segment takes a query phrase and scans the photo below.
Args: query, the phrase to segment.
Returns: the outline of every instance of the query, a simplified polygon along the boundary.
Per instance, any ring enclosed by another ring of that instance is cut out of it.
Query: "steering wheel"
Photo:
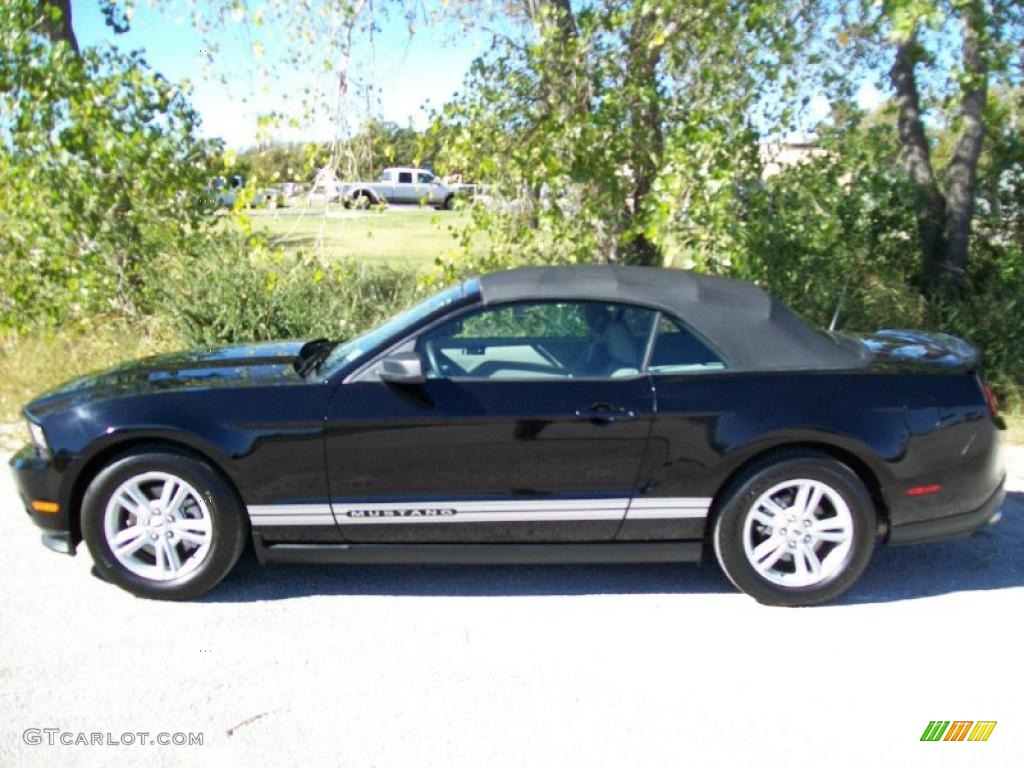
[[[432,339],[427,339],[424,344],[424,348],[427,356],[431,372],[439,376],[442,374],[442,370],[439,364],[436,351]]]
[[[424,347],[430,368],[437,376],[444,378],[448,378],[453,375],[466,374],[464,369],[445,355],[437,350],[432,339],[427,339],[424,343]]]

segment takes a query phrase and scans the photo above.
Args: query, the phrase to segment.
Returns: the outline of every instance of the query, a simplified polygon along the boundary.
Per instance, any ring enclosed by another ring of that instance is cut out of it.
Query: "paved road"
[[[0,477],[0,766],[101,765],[163,765],[516,766],[895,766],[1020,766],[1024,750],[1024,657],[1019,648],[1024,599],[1024,449],[1013,449],[1014,487],[1002,524],[966,541],[879,552],[864,580],[839,605],[805,610],[767,609],[732,591],[714,565],[586,567],[267,567],[246,559],[218,590],[195,604],[169,604],[136,599],[92,577],[87,552],[74,559],[46,552],[17,504],[6,470]],[[203,746],[29,746],[22,739],[27,727],[106,733],[203,732]],[[933,719],[998,720],[988,743],[920,743],[923,728]]]

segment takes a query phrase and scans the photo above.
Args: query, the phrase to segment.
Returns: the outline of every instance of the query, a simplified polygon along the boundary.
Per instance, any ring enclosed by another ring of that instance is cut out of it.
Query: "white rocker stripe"
[[[256,526],[285,526],[334,525],[334,518],[329,504],[280,504],[278,505],[254,505],[247,508],[252,524]]]
[[[253,526],[291,526],[346,525],[477,523],[496,522],[599,521],[669,519],[699,519],[707,516],[712,500],[708,498],[662,497],[630,500],[626,498],[596,499],[561,499],[486,501],[373,502],[328,504],[256,505],[247,507]]]
[[[514,501],[444,501],[388,503],[333,504],[335,514],[340,525],[475,523],[480,522],[518,522],[596,520],[622,520],[628,502],[627,498],[612,499],[586,499],[576,500],[554,499]]]
[[[661,498],[636,498],[631,501],[625,520],[676,519],[698,519],[707,517],[712,502],[712,498],[682,497],[665,497]]]

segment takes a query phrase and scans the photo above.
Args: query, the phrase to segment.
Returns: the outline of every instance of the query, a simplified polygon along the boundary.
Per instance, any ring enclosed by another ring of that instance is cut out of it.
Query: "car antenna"
[[[828,329],[830,331],[835,331],[837,324],[846,296],[849,285],[852,278],[852,272],[847,278],[844,284],[838,300],[837,305]]]

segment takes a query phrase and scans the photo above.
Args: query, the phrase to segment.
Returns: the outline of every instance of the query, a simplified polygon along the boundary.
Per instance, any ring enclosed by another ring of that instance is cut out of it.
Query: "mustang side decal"
[[[407,502],[391,502],[278,505],[258,505],[247,507],[253,526],[287,525],[292,526],[321,525],[338,525],[428,524],[499,522],[590,521],[656,519],[699,519],[707,516],[711,502],[711,498],[691,497],[647,497],[634,499],[617,498],[442,501],[411,505]]]
[[[341,517],[354,518],[389,518],[393,517],[408,518],[452,516],[458,514],[457,509],[447,508],[432,508],[390,509],[373,508],[369,509],[350,509],[342,513]],[[343,519],[342,523],[348,522]]]

